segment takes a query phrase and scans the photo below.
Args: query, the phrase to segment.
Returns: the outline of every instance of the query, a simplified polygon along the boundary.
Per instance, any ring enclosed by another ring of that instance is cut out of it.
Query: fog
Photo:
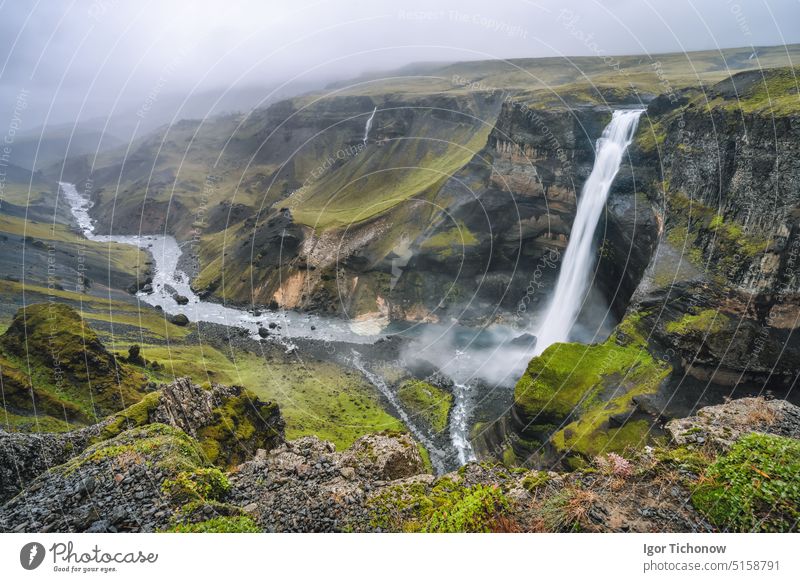
[[[174,2],[117,0],[74,1],[70,2],[0,2],[0,77],[1,119],[14,120],[22,132],[47,124],[84,122],[112,115],[132,115],[146,104],[153,110],[149,123],[228,110],[242,110],[275,98],[367,72],[387,70],[412,62],[466,60],[591,54],[588,44],[605,54],[646,53],[785,43],[800,41],[800,3],[792,1],[720,0],[612,0],[600,1],[552,0],[446,1],[328,0],[212,1]],[[591,36],[591,43],[564,30],[564,10]]]
[[[400,355],[403,362],[422,376],[429,374],[433,366],[458,382],[471,383],[478,381],[489,387],[513,387],[535,352],[535,330],[541,321],[547,301],[517,319],[506,324],[494,324],[483,327],[462,326],[454,320],[437,324],[414,325],[401,331],[392,331],[409,340]],[[587,344],[605,341],[617,323],[606,298],[595,286],[585,296],[580,315],[570,333],[569,340]]]

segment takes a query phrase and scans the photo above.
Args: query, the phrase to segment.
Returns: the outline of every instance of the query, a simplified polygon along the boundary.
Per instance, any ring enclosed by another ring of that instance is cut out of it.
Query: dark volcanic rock
[[[179,430],[160,424],[153,424],[124,432],[116,438],[94,445],[64,464],[53,467],[31,482],[22,493],[2,506],[0,513],[0,531],[52,532],[113,531],[153,531],[167,526],[170,513],[160,487],[165,479],[174,477],[182,469],[201,465],[201,452],[198,446]]]
[[[268,454],[258,454],[254,460],[239,466],[232,478],[231,500],[244,507],[266,531],[340,531],[350,524],[367,522],[369,514],[364,505],[370,493],[387,479],[400,479],[420,475],[421,479],[430,480],[433,476],[423,476],[424,467],[415,442],[406,435],[387,435],[380,434],[363,436],[348,450],[338,454],[331,443],[312,437],[306,437],[290,442]]]
[[[72,457],[80,453],[88,446],[90,441],[98,436],[108,421],[79,430],[58,434],[44,434],[10,433],[0,430],[0,502],[12,497],[36,477],[50,468],[65,462]]]
[[[800,435],[800,408],[784,400],[766,400],[762,398],[741,398],[725,404],[707,407],[700,410],[696,416],[672,420],[666,426],[667,432],[676,444],[685,445],[694,443],[710,445],[726,451],[742,436],[754,432],[766,433],[796,438]]]
[[[189,324],[189,320],[187,316],[183,314],[177,314],[170,317],[170,322],[176,325],[181,326],[185,326]]]

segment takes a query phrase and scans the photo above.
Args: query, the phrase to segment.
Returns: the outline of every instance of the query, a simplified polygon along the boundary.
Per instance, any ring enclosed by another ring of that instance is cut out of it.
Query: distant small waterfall
[[[619,170],[625,151],[632,141],[640,116],[644,110],[622,110],[614,112],[611,121],[596,144],[596,157],[592,171],[582,190],[568,244],[554,293],[544,319],[538,329],[535,353],[540,354],[553,343],[567,341],[572,327],[577,319],[590,283],[590,276],[594,263],[592,244],[597,226],[608,197],[612,183]]]
[[[363,144],[366,145],[369,136],[369,132],[371,128],[373,120],[377,110],[377,106],[376,106],[366,122],[365,127],[363,139]]]

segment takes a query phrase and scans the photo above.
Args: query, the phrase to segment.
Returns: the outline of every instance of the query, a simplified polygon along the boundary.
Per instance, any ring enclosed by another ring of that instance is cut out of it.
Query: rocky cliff
[[[601,531],[675,532],[680,531],[796,531],[800,510],[800,445],[795,437],[800,429],[800,409],[784,401],[744,400],[700,411],[699,415],[667,426],[676,442],[630,455],[599,454],[587,469],[566,473],[519,469],[498,464],[472,463],[439,478],[426,473],[416,442],[403,432],[363,436],[344,452],[312,436],[284,443],[279,413],[271,408],[272,430],[253,439],[253,447],[235,468],[212,462],[202,441],[189,434],[202,435],[207,418],[202,390],[182,380],[158,393],[145,420],[119,427],[119,416],[93,429],[95,443],[62,456],[37,476],[29,475],[21,492],[0,506],[0,530],[19,532],[106,532],[129,531],[227,532],[425,531],[434,532]],[[233,395],[229,388],[220,387],[204,395],[226,407]],[[20,436],[1,433],[0,452],[19,444]],[[23,458],[37,452],[18,448]]]
[[[749,384],[762,389],[784,390],[795,381],[800,346],[792,332],[797,327],[798,301],[796,253],[799,247],[797,218],[800,193],[800,168],[796,157],[800,112],[790,90],[791,70],[777,69],[760,73],[741,73],[713,86],[705,95],[684,95],[671,104],[667,98],[652,105],[652,135],[642,134],[636,154],[643,162],[661,170],[645,188],[656,207],[665,232],[635,301],[650,313],[645,319],[657,344],[665,350],[678,369],[699,380],[732,387]],[[664,312],[654,320],[652,308],[658,305]]]

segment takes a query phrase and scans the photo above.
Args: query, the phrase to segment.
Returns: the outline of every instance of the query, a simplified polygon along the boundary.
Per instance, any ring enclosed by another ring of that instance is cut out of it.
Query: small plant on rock
[[[542,507],[541,527],[544,531],[557,532],[576,532],[581,531],[587,522],[588,514],[597,500],[597,496],[593,491],[577,486],[569,486],[546,500]]]
[[[499,514],[508,508],[509,504],[499,487],[493,486],[475,485],[475,486],[454,491],[442,501],[442,505],[433,512],[423,530],[429,533],[486,532],[492,531],[494,521]]]
[[[633,466],[631,462],[616,453],[612,452],[604,455],[595,456],[594,463],[598,470],[605,475],[623,478],[627,478],[633,475]]]
[[[240,516],[236,517],[217,517],[198,523],[185,523],[177,524],[168,529],[167,532],[178,533],[259,533],[261,530],[253,520],[246,516]]]
[[[162,485],[162,491],[177,503],[185,503],[198,500],[221,500],[230,488],[229,479],[217,468],[202,468],[191,471],[183,471],[174,478],[165,480]]]

